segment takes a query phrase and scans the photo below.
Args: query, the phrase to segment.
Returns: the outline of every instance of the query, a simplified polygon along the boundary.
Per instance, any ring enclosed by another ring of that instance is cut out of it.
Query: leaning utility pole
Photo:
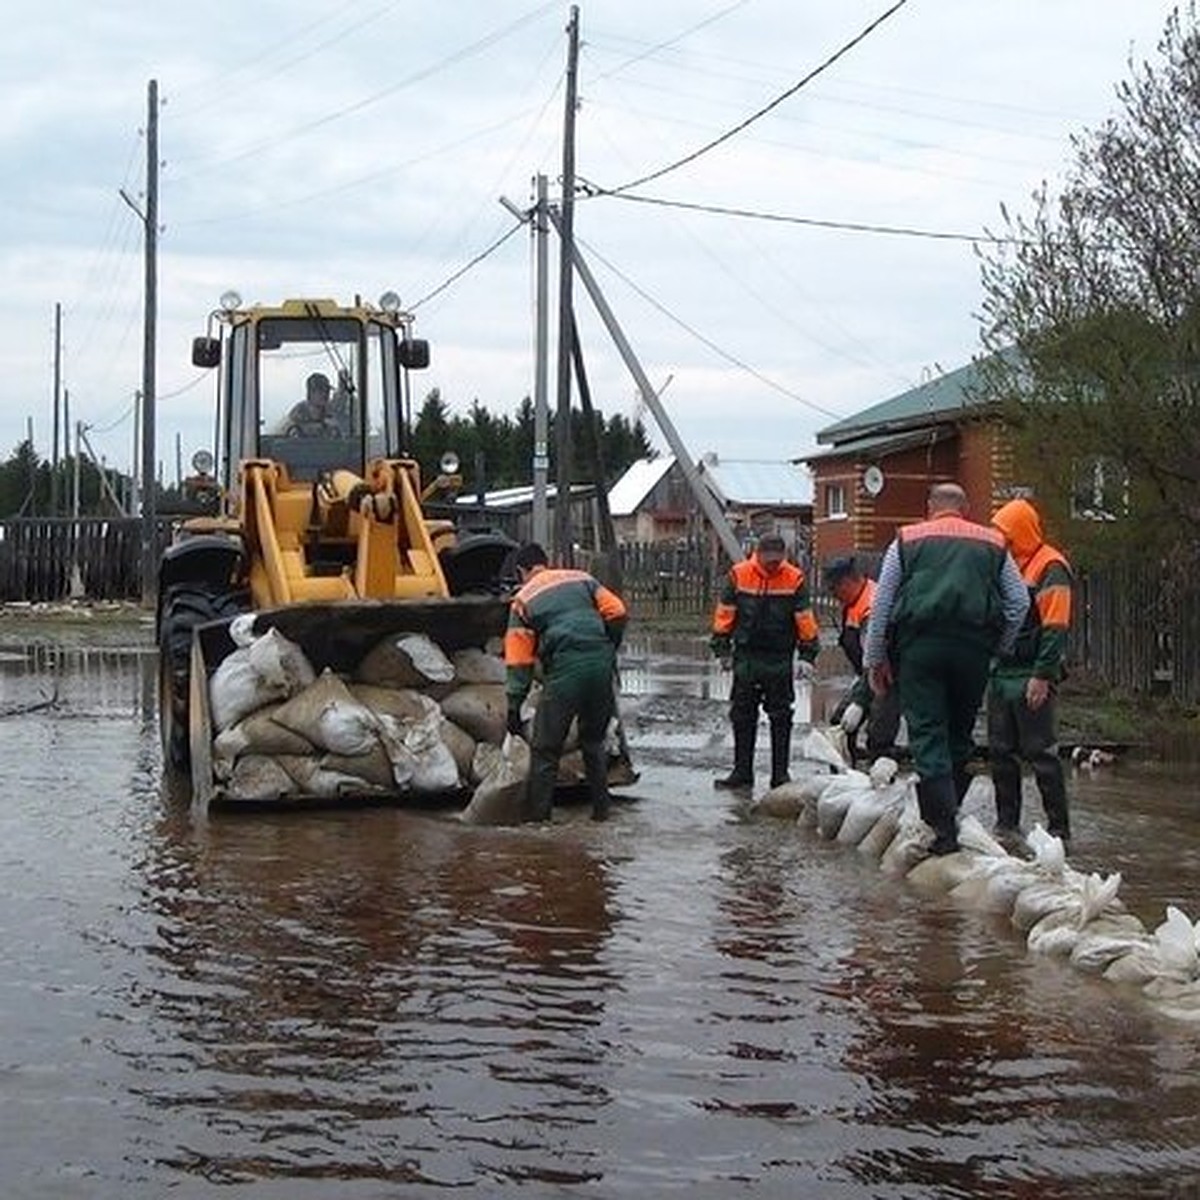
[[[148,88],[146,209],[143,214],[123,189],[121,196],[143,221],[145,240],[144,327],[142,384],[141,509],[141,598],[144,606],[152,606],[155,600],[157,555],[155,482],[156,478],[155,377],[158,203],[158,144],[157,132],[158,114],[157,81],[151,79]]]
[[[570,503],[571,495],[571,453],[570,436],[572,353],[573,208],[575,176],[575,117],[577,102],[578,26],[578,6],[572,4],[568,29],[569,40],[563,142],[560,219],[557,223],[560,241],[558,356],[557,361],[555,542],[556,560],[561,567],[573,565]]]

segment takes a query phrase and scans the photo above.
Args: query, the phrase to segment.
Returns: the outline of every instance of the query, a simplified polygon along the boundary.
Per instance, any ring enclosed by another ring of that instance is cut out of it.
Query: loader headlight
[[[214,457],[211,452],[206,449],[199,449],[193,456],[191,462],[194,472],[199,475],[208,475],[212,473],[215,463]]]
[[[397,313],[401,310],[401,300],[399,295],[394,291],[390,290],[384,292],[379,299],[379,306],[385,312],[393,315]]]
[[[219,303],[221,309],[226,312],[232,312],[241,308],[242,304],[242,299],[239,293],[234,290],[227,290],[220,296]]]
[[[452,451],[447,451],[441,457],[439,461],[439,470],[444,475],[456,475],[460,466],[460,461],[457,455]]]

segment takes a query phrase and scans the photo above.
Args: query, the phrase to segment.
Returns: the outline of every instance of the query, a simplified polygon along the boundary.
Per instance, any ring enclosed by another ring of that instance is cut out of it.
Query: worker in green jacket
[[[781,535],[769,532],[760,538],[753,555],[731,567],[713,615],[711,644],[714,654],[734,671],[729,709],[734,739],[734,764],[731,773],[714,781],[716,788],[744,790],[752,787],[758,716],[760,705],[768,717],[771,743],[771,787],[788,781],[794,698],[793,661],[798,652],[804,670],[810,672],[819,650],[819,633],[803,568],[786,561],[786,546]]]
[[[1028,594],[1000,531],[967,519],[967,496],[957,483],[939,483],[930,490],[926,520],[900,529],[885,554],[875,592],[864,659],[873,691],[880,697],[896,684],[918,778],[918,799],[922,818],[935,834],[931,853],[944,854],[957,850],[957,812],[970,780],[966,767],[973,747],[973,729],[987,683],[992,655],[1010,655],[1028,606]]]
[[[543,684],[530,739],[531,761],[527,800],[527,820],[542,821],[550,818],[559,762],[572,721],[578,720],[579,741],[595,820],[602,821],[609,816],[605,739],[615,708],[614,680],[616,653],[622,639],[627,615],[623,600],[589,574],[581,570],[550,568],[544,548],[529,542],[515,551],[514,562],[521,585],[511,603],[505,640],[507,723],[509,733],[524,734],[521,707],[532,685],[536,664],[541,663]]]
[[[1070,831],[1065,775],[1057,744],[1056,687],[1065,675],[1065,654],[1071,615],[1072,576],[1065,555],[1044,540],[1040,515],[1029,501],[1019,497],[1000,507],[991,523],[1004,535],[1030,595],[1029,611],[1011,655],[997,659],[988,693],[988,730],[989,762],[995,790],[996,832],[1002,841],[1015,841],[1020,828],[1022,761],[1030,764],[1040,793],[1049,832],[1069,843]]]

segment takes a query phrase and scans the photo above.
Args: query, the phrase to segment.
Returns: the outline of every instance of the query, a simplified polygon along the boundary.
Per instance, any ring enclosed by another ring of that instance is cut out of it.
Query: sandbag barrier
[[[303,799],[400,798],[425,799],[472,794],[462,816],[467,822],[516,823],[529,760],[526,739],[506,734],[505,664],[498,638],[483,647],[466,647],[448,655],[425,634],[401,633],[385,637],[367,653],[349,678],[328,669],[316,674],[301,647],[274,628],[254,637],[251,617],[234,619],[229,632],[237,648],[220,663],[208,683],[215,793],[220,801],[266,802]],[[564,787],[584,783],[584,767],[572,731],[560,763],[558,782]],[[609,736],[610,784],[628,783],[629,766],[615,718]],[[522,709],[527,734],[541,689],[536,682]]]
[[[1008,916],[1031,952],[1054,956],[1081,970],[1138,990],[1157,1012],[1177,1020],[1200,1022],[1200,927],[1175,906],[1167,906],[1165,919],[1152,931],[1118,899],[1122,875],[1083,874],[1069,866],[1062,842],[1036,824],[1025,839],[1032,858],[1015,857],[988,833],[976,816],[968,814],[959,820],[959,852],[935,857],[927,851],[934,835],[920,818],[914,777],[900,775],[894,760],[878,758],[868,773],[847,768],[832,741],[814,728],[799,743],[803,758],[832,769],[769,790],[751,806],[754,814],[791,820],[876,862],[887,875],[904,880],[925,894],[944,896],[971,908]],[[972,783],[972,793],[991,788],[991,780],[979,775]]]

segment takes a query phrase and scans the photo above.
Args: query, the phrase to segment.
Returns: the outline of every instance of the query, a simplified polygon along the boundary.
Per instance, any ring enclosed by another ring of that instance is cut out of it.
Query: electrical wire
[[[519,230],[524,228],[524,222],[518,221],[502,235],[451,275],[440,284],[409,306],[409,311],[414,311],[450,287],[497,250]]]
[[[637,63],[654,56],[684,40],[692,34],[722,19],[730,13],[746,5],[751,0],[733,0],[735,1],[670,38],[647,47],[641,52],[628,58],[609,70],[598,75],[598,79],[606,79],[623,71]]]
[[[744,361],[733,355],[716,342],[700,332],[666,307],[589,244],[576,237],[576,241],[656,310],[719,356],[773,390],[782,394],[825,416],[838,420],[844,415],[821,405],[779,383]]]
[[[789,98],[821,74],[872,33],[909,1],[897,0],[892,5],[856,35],[798,81],[761,108],[733,127],[692,152],[656,170],[607,191],[614,194],[628,190],[659,178],[701,157],[738,134]]]
[[[657,206],[711,214],[844,231],[958,242],[1012,245],[1028,245],[1032,243],[1025,239],[988,234],[974,234],[875,224],[804,217],[631,194],[611,192],[601,189],[593,191],[590,184],[582,183],[585,194]]]

